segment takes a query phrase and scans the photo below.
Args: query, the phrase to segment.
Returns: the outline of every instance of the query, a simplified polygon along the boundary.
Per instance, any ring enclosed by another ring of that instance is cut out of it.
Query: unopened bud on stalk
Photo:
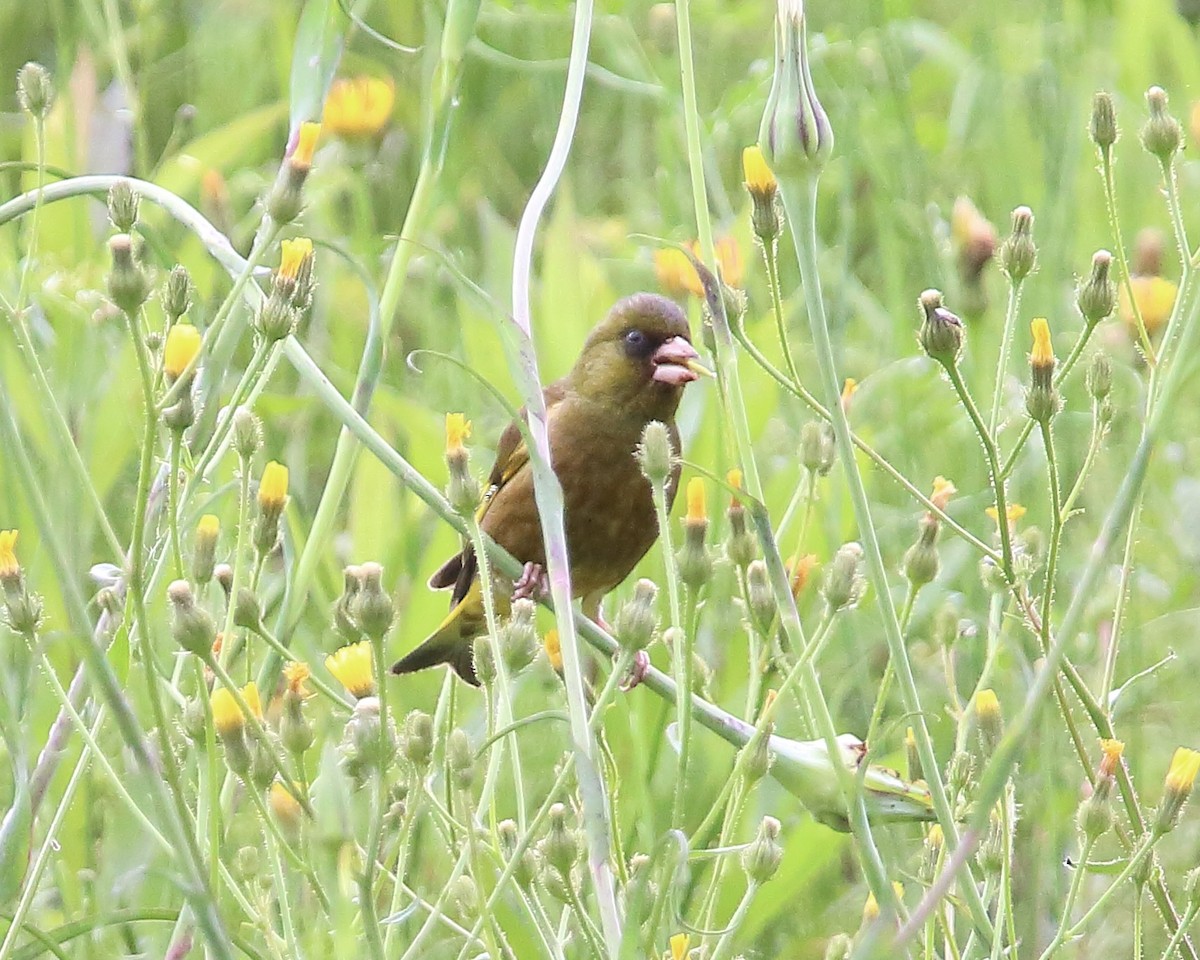
[[[575,832],[567,827],[565,805],[556,802],[549,811],[549,827],[547,835],[539,842],[538,848],[546,863],[556,871],[565,879],[569,878],[570,872],[581,855],[579,839]]]
[[[531,664],[536,657],[540,645],[534,623],[535,605],[531,600],[523,598],[512,603],[512,607],[509,619],[499,629],[499,645],[505,664],[511,676],[515,676]]]
[[[1013,210],[1010,234],[1001,246],[1000,255],[1000,263],[1002,269],[1014,285],[1020,283],[1037,268],[1037,249],[1032,236],[1034,217],[1029,207],[1019,206]]]
[[[38,120],[44,120],[52,107],[55,93],[50,73],[42,64],[33,61],[27,63],[18,71],[17,78],[18,101],[22,109]]]
[[[923,848],[919,871],[920,879],[927,884],[931,883],[936,876],[944,843],[944,835],[940,824],[934,824],[930,828],[923,843]]]
[[[1093,357],[1089,365],[1086,378],[1087,389],[1092,398],[1098,402],[1103,401],[1108,397],[1112,386],[1113,368],[1111,358],[1105,352],[1097,352]]]
[[[1000,816],[993,812],[990,819],[988,832],[980,846],[978,858],[981,867],[986,874],[995,876],[1001,873],[1006,859],[1005,842],[1003,822]]]
[[[732,496],[726,514],[728,525],[726,544],[726,554],[738,569],[744,570],[754,558],[756,551],[755,539],[748,531],[746,521],[746,510],[738,496]],[[742,472],[736,468],[729,471],[727,478],[731,486],[740,490],[742,486]]]
[[[413,710],[405,718],[400,735],[400,752],[419,771],[423,771],[428,767],[433,751],[433,723],[431,715],[419,710]]]
[[[826,601],[831,611],[836,611],[857,604],[865,589],[865,580],[862,573],[863,549],[856,541],[842,545],[829,565],[824,593]]]
[[[1058,412],[1061,402],[1054,384],[1054,375],[1056,364],[1048,321],[1044,318],[1035,318],[1031,324],[1033,346],[1030,355],[1031,383],[1026,395],[1026,409],[1031,418],[1040,423],[1047,423]]]
[[[830,429],[825,424],[814,421],[806,421],[801,429],[800,440],[800,462],[813,476],[826,476],[831,471],[835,455],[834,438]]]
[[[1124,744],[1119,740],[1101,740],[1102,758],[1098,768],[1091,796],[1082,801],[1077,810],[1077,823],[1085,836],[1094,842],[1108,830],[1112,822],[1111,799],[1112,789],[1115,782],[1115,774],[1121,762]]]
[[[273,550],[278,540],[280,520],[288,499],[289,472],[287,467],[275,461],[270,461],[265,466],[261,476],[257,499],[259,511],[254,533],[254,546],[261,556],[265,556]]]
[[[361,589],[361,568],[357,565],[348,565],[343,572],[343,591],[334,605],[333,625],[348,645],[362,640],[363,633],[355,618],[355,612],[358,596]]]
[[[274,185],[266,198],[265,204],[269,215],[276,224],[282,225],[292,222],[299,214],[303,204],[302,188],[308,176],[320,131],[320,123],[306,122],[301,124],[296,136],[296,146],[281,166]]]
[[[776,23],[776,61],[773,81],[760,127],[759,138],[767,160],[778,174],[784,177],[819,174],[832,152],[834,140],[833,132],[825,111],[817,97],[810,72],[805,19],[802,0],[778,0]]]
[[[235,451],[242,460],[248,461],[256,454],[262,443],[262,432],[261,423],[256,415],[247,407],[239,406],[233,413],[232,425],[233,447]]]
[[[637,453],[643,473],[656,489],[663,487],[677,466],[677,461],[668,429],[664,424],[658,421],[651,421],[644,429]]]
[[[1003,733],[1003,718],[998,698],[992,689],[982,689],[975,694],[975,709],[981,753],[986,758],[994,753]]]
[[[780,833],[780,822],[773,817],[765,816],[762,821],[755,839],[742,852],[741,861],[748,878],[754,883],[765,883],[775,875],[782,860],[783,849],[778,840]]]
[[[472,661],[476,677],[482,687],[490,687],[497,677],[497,666],[491,638],[485,634],[474,639],[472,647]]]
[[[112,264],[108,277],[108,290],[110,298],[115,305],[130,316],[135,315],[147,298],[149,291],[149,282],[144,270],[135,258],[132,238],[123,232],[112,237],[109,242]]]
[[[781,231],[781,219],[778,207],[778,184],[758,145],[744,148],[743,155],[744,185],[752,201],[752,212],[751,221],[754,234],[763,244],[769,257],[774,243]]]
[[[295,756],[300,757],[312,744],[316,735],[303,710],[303,702],[310,695],[304,684],[311,674],[307,664],[300,662],[291,662],[284,669],[284,676],[287,684],[282,697],[283,709],[280,721],[280,738],[286,749]]]
[[[227,563],[221,563],[214,566],[213,578],[223,590],[226,600],[229,600],[232,588],[233,578],[233,569],[231,565]]]
[[[748,567],[746,579],[747,603],[752,620],[757,627],[764,633],[770,629],[776,615],[776,607],[765,562],[761,559],[753,561]]]
[[[919,534],[917,540],[909,548],[903,557],[902,568],[905,576],[914,588],[919,588],[931,582],[936,578],[940,565],[937,543],[940,530],[940,524],[936,516],[926,514],[919,522]]]
[[[1119,134],[1115,113],[1115,108],[1111,94],[1106,91],[1098,91],[1093,98],[1092,110],[1089,128],[1090,137],[1102,154],[1107,154],[1118,138]]]
[[[369,561],[364,563],[359,567],[362,584],[355,606],[356,619],[359,626],[369,639],[379,641],[389,632],[394,619],[394,608],[391,598],[383,588],[382,583],[383,568],[379,563]]]
[[[467,734],[460,728],[454,728],[447,741],[446,752],[446,760],[452,784],[460,790],[469,790],[474,782],[475,770],[475,757]]]
[[[109,190],[107,197],[108,214],[110,221],[119,234],[130,234],[138,221],[140,198],[129,180],[123,178],[115,181]]]
[[[192,575],[195,582],[202,587],[212,579],[214,569],[215,551],[220,531],[220,523],[218,517],[212,514],[204,514],[197,525],[193,549],[192,566]]]
[[[1161,835],[1171,830],[1178,821],[1181,811],[1191,794],[1196,777],[1200,770],[1200,752],[1188,748],[1180,747],[1175,751],[1165,781],[1163,794],[1157,813],[1153,828],[1154,833]]]
[[[189,273],[182,265],[177,264],[169,273],[160,292],[160,302],[170,324],[173,324],[190,309],[192,302],[192,285]]]
[[[479,485],[470,472],[470,456],[464,441],[471,436],[472,424],[462,413],[448,413],[445,419],[445,456],[450,476],[447,492],[447,498],[458,512],[466,517],[470,515],[477,509],[480,499]]]
[[[644,649],[651,643],[658,626],[658,618],[655,611],[655,604],[658,588],[652,581],[643,578],[636,583],[633,596],[618,609],[614,624],[614,636],[624,649],[636,652]]]
[[[1112,255],[1106,250],[1099,250],[1093,255],[1091,271],[1088,277],[1077,286],[1076,305],[1090,328],[1112,314],[1117,302],[1117,288],[1110,275],[1111,271]]]
[[[684,521],[684,539],[676,558],[680,578],[694,593],[704,586],[711,577],[713,562],[705,542],[709,522],[706,510],[706,500],[703,479],[696,477],[690,480],[687,487],[687,511]]]
[[[965,333],[961,319],[944,307],[941,292],[930,288],[922,293],[919,300],[924,319],[918,335],[921,347],[929,357],[947,367],[956,364],[965,340]]]
[[[235,625],[254,631],[260,628],[262,620],[261,606],[257,597],[253,590],[248,587],[241,587],[238,591],[234,607],[234,621]]]
[[[212,619],[206,611],[196,606],[190,585],[184,580],[176,580],[168,586],[168,597],[172,604],[174,611],[172,630],[175,641],[183,649],[197,656],[209,657],[215,635],[215,628]]]
[[[1164,166],[1169,165],[1182,143],[1182,128],[1178,120],[1168,112],[1168,96],[1161,87],[1153,86],[1147,91],[1145,96],[1149,111],[1149,117],[1141,131],[1141,142],[1146,151],[1158,158]]]

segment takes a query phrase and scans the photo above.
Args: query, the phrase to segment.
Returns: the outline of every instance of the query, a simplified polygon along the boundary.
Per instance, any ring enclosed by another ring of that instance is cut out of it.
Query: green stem
[[[1013,561],[1010,526],[1007,515],[1005,483],[1001,475],[998,453],[994,438],[986,426],[955,360],[943,365],[952,385],[968,413],[984,449],[991,484],[993,488],[1001,546],[1001,568],[1005,578],[1010,583],[1014,582]]]
[[[655,484],[654,500],[669,600],[672,663],[674,676],[680,695],[676,704],[676,720],[680,737],[679,754],[671,817],[671,825],[682,829],[689,757],[689,742],[684,730],[685,714],[691,700],[691,688],[686,678],[690,670],[689,645],[686,638],[677,566],[672,540],[666,484]]]
[[[1113,882],[1093,903],[1080,920],[1066,932],[1066,939],[1076,939],[1094,918],[1098,916],[1125,881],[1131,878],[1140,865],[1143,858],[1149,854],[1152,848],[1163,835],[1157,832],[1151,832],[1131,856],[1127,865]],[[1041,960],[1046,960],[1048,953],[1043,953]]]
[[[1008,368],[1008,363],[1014,337],[1016,320],[1019,310],[1023,284],[1022,280],[1010,280],[1000,349],[997,360],[993,397],[988,424],[987,435],[992,438],[996,437]]]
[[[1069,517],[1076,501],[1081,493],[1086,480],[1090,472],[1099,449],[1104,430],[1099,418],[1099,404],[1093,400],[1092,409],[1092,427],[1084,460],[1070,492],[1060,508],[1059,515],[1061,522],[1065,524]]]
[[[881,611],[890,660],[894,662],[906,710],[912,715],[915,739],[936,814],[950,850],[958,846],[959,832],[940,773],[888,581],[888,572],[879,545],[868,500],[854,454],[848,423],[840,402],[840,387],[821,290],[818,266],[815,258],[817,178],[812,176],[797,184],[781,184],[781,191],[798,258],[815,349],[833,429],[868,567]],[[993,932],[975,883],[968,877],[961,887],[972,921],[990,946]],[[895,897],[890,883],[883,882],[880,889],[871,886],[882,909],[895,911]],[[1011,551],[1003,553],[1011,573]]]
[[[894,677],[895,669],[891,658],[889,657],[879,687],[875,703],[868,726],[865,742],[869,748],[873,745]],[[910,583],[900,614],[900,630],[906,635],[916,598],[920,588],[916,583]]]
[[[1110,148],[1101,149],[1101,170],[1104,187],[1106,208],[1122,274],[1122,280],[1129,303],[1134,316],[1142,350],[1151,368],[1156,365],[1155,356],[1137,299],[1132,288],[1131,272],[1120,228],[1116,199],[1112,157]]]
[[[793,383],[799,384],[800,380],[790,347],[785,317],[782,304],[780,283],[778,272],[778,240],[773,240],[769,245],[765,244],[763,248],[772,302],[772,308],[776,323],[777,333],[787,369]]]
[[[1172,935],[1162,956],[1161,960],[1169,960],[1182,941],[1187,931],[1200,909],[1195,904],[1189,904],[1177,928]],[[1181,957],[1184,955],[1181,950]]]
[[[167,479],[167,508],[170,545],[170,551],[175,570],[176,579],[182,579],[186,576],[182,557],[179,527],[179,478],[182,442],[182,434],[173,431],[170,441],[169,472]]]
[[[234,619],[238,594],[244,578],[245,557],[247,542],[249,538],[250,462],[247,457],[239,455],[239,482],[238,521],[234,547],[232,580],[226,607],[226,613],[222,634],[223,638],[218,660],[222,667],[231,663],[231,657],[235,650],[235,624]]]
[[[1072,912],[1082,886],[1082,882],[1087,872],[1091,853],[1094,846],[1094,838],[1086,835],[1079,861],[1076,865],[1061,912],[1059,926],[1051,942],[1041,955],[1040,960],[1048,960],[1066,941],[1071,922]]]
[[[750,881],[741,901],[735,911],[728,924],[725,932],[717,943],[711,955],[711,960],[723,960],[733,949],[734,938],[740,930],[751,905],[754,896],[757,892],[760,883],[754,881]]]

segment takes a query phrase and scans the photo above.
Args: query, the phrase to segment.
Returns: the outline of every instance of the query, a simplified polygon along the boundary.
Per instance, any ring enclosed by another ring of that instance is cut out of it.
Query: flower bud
[[[210,656],[215,634],[215,628],[212,619],[206,611],[196,606],[190,585],[184,580],[175,580],[168,588],[168,596],[174,609],[172,632],[176,643],[185,650],[203,658]]]
[[[123,178],[115,181],[108,191],[107,202],[109,219],[118,234],[130,234],[138,221],[140,198],[129,180]]]
[[[479,892],[475,882],[469,875],[463,874],[458,876],[449,892],[449,899],[451,903],[461,917],[473,919],[479,913],[480,903]]]
[[[252,736],[251,762],[248,777],[251,784],[261,792],[265,792],[275,779],[276,761],[271,742]]]
[[[1183,807],[1191,794],[1196,777],[1200,770],[1200,752],[1188,748],[1180,747],[1175,751],[1165,780],[1164,791],[1157,813],[1153,829],[1156,834],[1162,834],[1172,830],[1178,820]]]
[[[1117,302],[1117,288],[1110,275],[1112,256],[1107,250],[1099,250],[1093,255],[1091,271],[1087,279],[1077,286],[1076,305],[1089,328],[1112,314]]]
[[[295,310],[288,301],[272,294],[264,300],[255,316],[254,325],[257,332],[269,344],[285,339],[292,334],[296,327],[299,318]]]
[[[687,487],[687,512],[684,522],[684,540],[676,556],[677,567],[680,579],[693,593],[703,587],[711,577],[713,562],[705,542],[708,525],[703,481],[697,477],[690,480]]]
[[[248,407],[240,406],[234,411],[232,422],[233,448],[241,459],[245,461],[252,459],[262,444],[262,432],[261,423]]]
[[[475,638],[472,644],[472,661],[476,677],[482,687],[490,687],[494,682],[497,676],[497,666],[491,638],[485,634]]]
[[[212,514],[206,514],[201,517],[197,527],[193,548],[192,565],[192,575],[195,582],[202,587],[212,579],[214,569],[215,551],[220,529],[219,518]]]
[[[726,514],[728,525],[728,532],[725,546],[727,555],[737,568],[743,571],[755,557],[756,549],[755,539],[747,529],[745,508],[737,496],[732,496]],[[729,470],[728,479],[731,485],[740,490],[742,486],[742,475],[740,469]]]
[[[299,788],[293,784],[290,787],[276,780],[270,784],[269,797],[269,805],[273,815],[283,829],[293,835],[299,830],[303,820],[303,810],[296,796]]]
[[[248,587],[241,587],[238,591],[234,606],[234,625],[255,631],[261,627],[262,619],[261,605],[254,591]]]
[[[569,877],[571,870],[580,857],[581,853],[579,839],[576,833],[566,826],[566,807],[561,803],[556,803],[550,808],[548,834],[538,843],[538,848],[546,863],[556,871],[565,879]]]
[[[746,580],[747,605],[753,623],[764,633],[770,629],[775,619],[776,607],[765,561],[755,560],[748,566]]]
[[[232,872],[234,876],[243,881],[251,880],[259,876],[261,869],[261,855],[259,849],[254,846],[243,846],[235,853]]]
[[[227,563],[216,564],[213,573],[213,578],[221,587],[228,602],[232,588],[233,576],[233,569],[231,565]]]
[[[432,717],[423,711],[413,710],[405,718],[400,735],[400,750],[403,756],[420,771],[424,771],[428,766],[432,756],[434,735]]]
[[[759,140],[768,161],[779,174],[786,177],[804,174],[812,176],[818,175],[832,152],[834,136],[827,116],[817,97],[810,72],[804,11],[802,0],[780,0],[777,7],[776,30],[776,61],[772,85],[760,127]]]
[[[360,566],[362,585],[355,607],[356,617],[359,626],[369,639],[379,641],[389,632],[394,619],[394,608],[392,600],[382,586],[383,566],[374,562],[366,562]]]
[[[944,835],[940,824],[934,824],[930,828],[924,840],[922,854],[919,869],[919,876],[923,883],[930,884],[936,876],[944,843]]]
[[[744,186],[752,200],[751,224],[754,234],[770,252],[772,245],[781,232],[782,224],[778,206],[778,184],[758,145],[744,148],[743,155]]]
[[[269,554],[276,546],[279,536],[279,522],[288,500],[289,471],[287,467],[275,461],[270,461],[265,466],[261,476],[257,498],[258,508],[258,517],[254,532],[254,546],[261,556]]]
[[[919,588],[931,582],[936,578],[940,565],[939,555],[936,548],[940,527],[938,519],[931,515],[925,515],[919,522],[919,536],[915,543],[910,546],[903,557],[902,568],[905,576],[914,588]]]
[[[205,704],[197,697],[188,697],[184,702],[180,717],[180,726],[185,736],[194,743],[201,746],[205,743],[206,731],[206,717]]]
[[[309,694],[303,683],[310,677],[309,666],[300,662],[291,662],[284,668],[284,675],[287,685],[282,696],[283,710],[280,719],[280,739],[286,749],[295,756],[300,757],[314,742],[315,734],[303,710],[303,703]]]
[[[853,939],[847,934],[841,933],[834,936],[828,941],[824,955],[824,960],[850,960],[853,950]]]
[[[390,732],[384,732],[381,725],[380,702],[377,696],[366,696],[356,702],[353,712],[345,727],[339,750],[345,762],[347,773],[361,784],[370,774],[383,768],[391,755],[393,744]]]
[[[962,322],[957,316],[944,307],[940,291],[930,289],[923,292],[919,300],[924,318],[918,336],[921,347],[928,356],[944,366],[956,364],[965,340],[965,334]]]
[[[1086,376],[1086,385],[1089,395],[1098,402],[1108,397],[1112,386],[1113,368],[1111,359],[1108,354],[1101,351],[1093,355]]]
[[[765,816],[762,820],[756,837],[741,853],[741,864],[750,881],[756,883],[764,883],[770,880],[776,873],[783,857],[783,849],[778,840],[780,832],[780,822],[773,817]]]
[[[37,120],[44,120],[52,107],[55,94],[51,76],[48,70],[39,63],[30,61],[22,66],[17,75],[17,84],[18,100],[22,110],[28,113]]]
[[[334,605],[333,624],[347,645],[361,641],[363,634],[355,618],[357,599],[361,586],[361,571],[359,566],[351,565],[344,568],[343,574],[344,582],[343,591]]]
[[[985,873],[993,876],[1001,874],[1006,858],[1005,841],[1002,818],[994,811],[990,819],[988,832],[981,844],[977,855],[980,866]]]
[[[446,761],[451,781],[456,788],[466,791],[470,789],[474,781],[475,773],[475,756],[467,735],[461,728],[455,728],[449,735],[446,748]]]
[[[499,645],[506,667],[510,673],[510,677],[518,674],[530,665],[536,657],[540,645],[534,621],[536,606],[533,601],[523,598],[512,603],[511,613],[507,621],[499,628]],[[476,666],[478,673],[479,663],[477,659]]]
[[[320,123],[306,122],[300,125],[295,146],[281,167],[275,182],[265,201],[267,212],[275,223],[279,225],[290,223],[299,215],[303,204],[302,188],[308,176],[320,131]]]
[[[1040,423],[1046,423],[1056,415],[1062,403],[1054,384],[1054,373],[1056,364],[1049,327],[1045,318],[1035,318],[1031,324],[1033,345],[1030,357],[1031,380],[1030,387],[1026,394],[1026,409],[1031,418]]]
[[[981,752],[984,757],[989,757],[994,753],[1003,733],[1003,718],[998,698],[992,689],[982,689],[975,696],[975,711]]]
[[[1001,246],[1000,255],[1001,268],[1013,284],[1019,284],[1036,269],[1037,259],[1037,249],[1032,237],[1034,219],[1032,211],[1026,206],[1019,206],[1013,210],[1011,233]]]
[[[856,541],[842,545],[837,552],[829,566],[824,592],[825,599],[832,612],[856,605],[861,598],[866,584],[861,570],[864,556],[863,548]]]
[[[164,312],[168,318],[168,323],[172,325],[189,310],[192,304],[193,291],[190,276],[186,268],[178,264],[169,273],[160,292],[160,302]]]
[[[1159,159],[1164,166],[1170,164],[1174,156],[1182,144],[1182,128],[1178,120],[1168,112],[1168,98],[1166,93],[1161,87],[1153,86],[1145,93],[1146,101],[1149,108],[1149,117],[1141,131],[1141,141],[1145,150]]]
[[[906,729],[905,740],[905,750],[908,779],[912,781],[924,780],[923,770],[913,728],[911,726]]]
[[[108,277],[108,287],[109,297],[115,305],[128,315],[135,315],[149,295],[149,283],[143,268],[135,259],[132,238],[127,234],[117,234],[110,239],[109,247],[112,258],[112,264]]]
[[[645,649],[652,641],[658,626],[658,618],[655,611],[655,604],[658,588],[652,581],[642,578],[635,584],[633,596],[619,608],[614,623],[614,636],[625,650],[636,652]]]
[[[813,476],[826,476],[831,471],[835,456],[834,436],[826,424],[815,421],[807,421],[802,425],[800,437],[800,462]]]
[[[642,471],[655,489],[663,487],[678,465],[668,427],[659,421],[652,421],[645,426],[637,452]]]
[[[967,793],[973,785],[975,773],[973,760],[970,754],[963,751],[956,751],[951,757],[947,767],[946,781],[953,795]]]
[[[1111,94],[1105,91],[1098,91],[1093,98],[1092,110],[1089,128],[1090,137],[1101,153],[1107,155],[1109,151],[1118,138],[1119,134],[1115,113],[1115,108]]]

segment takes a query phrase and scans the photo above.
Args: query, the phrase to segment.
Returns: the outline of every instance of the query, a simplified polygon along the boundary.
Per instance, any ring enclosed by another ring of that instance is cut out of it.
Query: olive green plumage
[[[645,292],[619,301],[589,335],[571,372],[544,390],[551,461],[562,487],[573,596],[583,600],[585,612],[595,615],[602,597],[621,583],[656,540],[658,532],[651,487],[642,473],[635,452],[646,424],[657,419],[668,426],[676,450],[679,443],[674,418],[684,387],[699,371],[685,314],[674,302]],[[522,562],[545,566],[545,553],[527,448],[514,422],[502,433],[479,515],[482,530]],[[475,554],[470,546],[444,564],[430,579],[432,589],[453,588],[450,614],[425,641],[395,664],[392,672],[404,674],[446,662],[466,681],[476,684],[471,643],[486,630]],[[674,499],[680,473],[677,466],[668,482],[668,503]],[[506,613],[509,598],[497,596],[498,609]]]

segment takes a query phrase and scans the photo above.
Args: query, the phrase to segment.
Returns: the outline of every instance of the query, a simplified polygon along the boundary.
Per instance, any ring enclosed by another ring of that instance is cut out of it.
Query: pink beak
[[[655,381],[675,386],[679,386],[695,380],[701,375],[710,373],[699,361],[699,355],[692,345],[682,337],[676,336],[663,343],[651,357],[654,368],[652,377]]]

